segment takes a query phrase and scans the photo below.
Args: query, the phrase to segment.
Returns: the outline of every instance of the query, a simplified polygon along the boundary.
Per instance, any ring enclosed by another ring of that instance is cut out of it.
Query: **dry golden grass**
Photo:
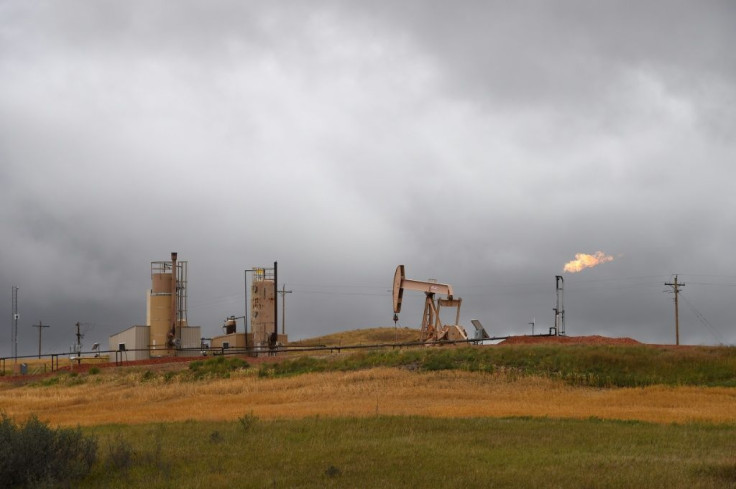
[[[233,420],[250,412],[264,419],[284,418],[392,415],[413,415],[435,417],[486,417],[527,416],[561,418],[598,418],[636,420],[664,423],[699,421],[721,423],[736,423],[736,388],[676,387],[655,386],[642,388],[597,389],[572,387],[561,382],[537,377],[511,378],[503,374],[485,374],[456,371],[418,372],[387,368],[361,371],[308,374],[286,378],[259,378],[254,369],[224,380],[192,382],[164,382],[162,378],[141,384],[141,372],[117,373],[113,372],[88,377],[84,384],[37,387],[0,384],[0,409],[11,417],[22,419],[32,414],[52,424],[65,426],[116,423],[139,423],[188,420]]]
[[[324,336],[291,342],[289,346],[313,346],[317,345],[334,346],[366,345],[367,344],[378,344],[382,343],[387,344],[413,342],[419,341],[420,333],[419,329],[403,328],[385,327],[383,328],[370,328],[345,331]]]

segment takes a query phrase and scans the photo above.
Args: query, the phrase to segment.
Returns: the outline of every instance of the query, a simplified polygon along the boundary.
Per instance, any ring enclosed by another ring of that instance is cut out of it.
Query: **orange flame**
[[[564,272],[576,273],[584,269],[596,266],[602,263],[610,262],[614,260],[614,256],[607,255],[601,251],[598,251],[591,255],[583,253],[579,253],[575,254],[575,260],[573,260],[564,265]]]

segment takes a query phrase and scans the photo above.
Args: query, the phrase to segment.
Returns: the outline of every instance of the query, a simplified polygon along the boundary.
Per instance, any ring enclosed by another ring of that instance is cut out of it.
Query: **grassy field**
[[[438,420],[424,417],[314,418],[264,421],[245,415],[235,422],[198,422],[97,427],[89,430],[100,441],[101,461],[86,482],[76,487],[139,488],[308,488],[341,487],[381,488],[392,487],[510,488],[526,487],[549,488],[730,488],[736,484],[735,427],[694,424],[666,425],[616,421],[497,418]]]
[[[54,426],[83,426],[84,432],[98,438],[100,459],[91,476],[79,487],[380,487],[441,485],[445,487],[668,487],[734,488],[736,482],[736,352],[731,348],[668,348],[639,346],[511,345],[488,347],[394,349],[285,359],[274,364],[222,357],[179,365],[100,369],[0,381],[0,410],[19,421],[33,414]]]

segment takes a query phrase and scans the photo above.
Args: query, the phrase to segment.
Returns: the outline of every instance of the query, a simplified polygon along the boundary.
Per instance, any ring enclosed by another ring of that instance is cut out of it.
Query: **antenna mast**
[[[12,336],[11,341],[13,352],[14,362],[17,363],[18,349],[18,321],[19,317],[18,308],[18,293],[19,287],[15,286],[12,286]]]

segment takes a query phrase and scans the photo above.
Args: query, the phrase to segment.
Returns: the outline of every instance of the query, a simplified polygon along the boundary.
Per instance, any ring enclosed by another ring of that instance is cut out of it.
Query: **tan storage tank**
[[[151,262],[151,288],[149,294],[149,305],[148,324],[150,328],[150,342],[151,356],[175,356],[177,350],[183,347],[182,336],[182,328],[187,326],[187,262],[177,260],[177,252],[171,252],[171,261],[163,261]]]
[[[153,295],[160,294],[172,294],[172,273],[152,273],[152,288],[151,290]]]
[[[116,335],[110,339],[120,340],[113,345],[125,344],[125,352],[136,351],[136,358],[158,357],[182,355],[199,355],[201,347],[200,328],[189,326],[187,319],[187,262],[177,260],[177,252],[171,252],[171,261],[159,261],[151,262],[151,286],[146,293],[146,324],[135,327],[135,335],[125,332],[124,336]]]
[[[269,336],[274,330],[275,319],[274,314],[275,289],[274,280],[269,279],[265,279],[256,275],[251,288],[251,321],[254,347],[268,347]]]
[[[150,348],[152,357],[168,356],[172,353],[168,347],[169,335],[171,327],[171,294],[161,294],[159,295],[150,295],[150,316],[148,321],[150,328]]]
[[[148,324],[150,327],[150,342],[151,356],[157,357],[169,355],[167,351],[171,326],[172,277],[172,273],[151,273],[152,287],[149,298],[149,313]]]

